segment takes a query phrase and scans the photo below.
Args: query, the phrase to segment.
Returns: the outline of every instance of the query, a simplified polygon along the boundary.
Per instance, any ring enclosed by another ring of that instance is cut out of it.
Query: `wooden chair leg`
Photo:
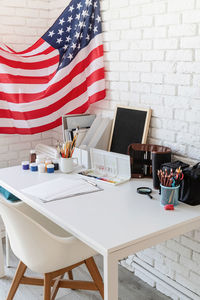
[[[70,280],[73,280],[73,274],[71,269],[69,272],[68,270],[68,276]]]
[[[52,291],[51,300],[54,300],[55,299],[59,289],[59,283],[62,278],[63,280],[64,275],[65,274],[58,276],[54,284]]]
[[[46,273],[48,274],[44,274],[44,300],[51,300],[51,283],[52,277],[51,279],[50,273]]]
[[[104,286],[103,281],[98,269],[94,260],[92,256],[91,258],[90,258],[86,260],[85,259],[85,263],[91,276],[94,281],[94,282],[96,285],[103,299],[104,299]]]
[[[20,261],[13,280],[12,283],[9,293],[6,300],[12,300],[15,295],[16,292],[22,278],[27,268],[27,267],[24,263]]]

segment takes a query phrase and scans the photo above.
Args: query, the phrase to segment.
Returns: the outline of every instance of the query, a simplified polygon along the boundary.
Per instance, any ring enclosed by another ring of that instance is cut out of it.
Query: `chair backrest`
[[[15,207],[15,205],[7,203],[4,198],[0,197],[0,213],[4,222],[10,241],[11,247],[15,255],[25,264],[31,269],[38,272],[42,272],[42,266],[47,264],[50,261],[56,260],[56,255],[59,255],[58,250],[61,246],[62,238],[56,236],[49,232],[45,228]],[[69,245],[72,240],[73,242],[73,237],[68,237],[66,232],[65,244],[67,238],[69,241]]]

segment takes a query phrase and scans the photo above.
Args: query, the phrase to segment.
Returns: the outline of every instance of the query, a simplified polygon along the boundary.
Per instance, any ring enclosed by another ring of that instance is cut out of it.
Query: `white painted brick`
[[[200,10],[194,10],[190,11],[190,10],[186,12],[183,12],[182,19],[183,24],[188,23],[197,23],[198,25],[199,21],[200,15]]]
[[[120,72],[120,81],[128,81],[132,82],[131,81],[135,82],[139,82],[140,78],[140,73],[138,72]]]
[[[163,105],[163,97],[161,95],[151,94],[145,94],[141,95],[141,103],[146,105],[150,104],[151,105]]]
[[[196,230],[194,234],[194,238],[195,240],[200,242],[200,231],[198,230]]]
[[[184,61],[182,62],[188,61],[192,61],[193,57],[193,53],[192,50],[167,50],[166,53],[166,60],[169,61]]]
[[[151,87],[151,92],[156,94],[169,95],[175,95],[176,91],[175,86],[173,85],[157,84],[153,84]]]
[[[150,256],[145,255],[143,251],[142,251],[138,253],[137,252],[137,257],[138,257],[145,262],[152,266],[154,266],[154,258],[152,257],[148,257]]]
[[[49,24],[47,24],[47,20],[45,19],[38,21],[38,19],[36,19],[28,18],[26,21],[27,25],[31,27],[45,27]]]
[[[152,26],[153,22],[153,17],[151,16],[139,16],[141,17],[137,17],[131,20],[131,26],[134,28],[140,27],[144,27],[148,26],[146,27]]]
[[[135,269],[135,276],[139,277],[141,279],[145,282],[149,284],[150,286],[155,287],[155,281],[153,279],[149,278],[150,277],[146,275],[142,272],[137,269]]]
[[[200,279],[200,274],[197,274],[193,272],[190,273],[190,278],[192,282],[197,284],[198,285],[199,285]]]
[[[180,73],[195,73],[200,74],[200,62],[180,62],[178,63],[177,64],[177,72]]]
[[[174,300],[180,300],[180,299],[174,292],[169,289],[171,288],[167,288],[165,284],[165,286],[163,285],[159,282],[160,283],[156,283],[156,289],[162,293],[163,294],[164,294]]]
[[[101,16],[102,16],[102,20],[105,21],[114,20],[119,18],[119,12],[117,11],[113,11],[109,10],[104,12],[103,12]]]
[[[113,8],[119,8],[123,7],[128,6],[128,2],[130,1],[126,0],[117,0],[119,1],[114,0],[110,0],[110,6],[111,10]]]
[[[185,109],[189,109],[190,107],[190,100],[186,97],[170,96],[164,95],[163,100],[164,98],[164,104],[170,106],[174,108],[180,108],[184,107]],[[175,126],[178,126],[178,128],[182,128],[182,129],[186,127],[185,124],[189,125],[188,124],[187,122],[183,122],[182,125],[179,121],[180,125],[176,124],[176,118],[175,120],[171,120],[171,123],[174,123]],[[171,128],[172,129],[175,127]]]
[[[165,260],[166,265],[171,269],[175,271],[177,273],[181,274],[186,277],[188,276],[189,278],[189,271],[190,271],[188,267],[186,266],[181,265],[179,261],[178,263],[171,260],[167,258]]]
[[[9,146],[1,146],[0,149],[0,154],[5,153],[7,153],[9,148],[7,147]]]
[[[148,51],[143,51],[143,57],[142,57],[144,61],[160,61],[164,60],[164,51],[160,50],[150,50]]]
[[[100,4],[101,11],[104,11],[110,8],[109,7],[110,4],[108,0],[101,0],[101,4],[100,2],[101,6]]]
[[[127,50],[129,48],[129,44],[128,42],[123,40],[124,41],[119,40],[121,41],[112,41],[108,44],[110,44],[110,50],[116,50],[114,51],[121,50]]]
[[[10,0],[8,1],[6,0],[2,3],[5,7],[6,4],[6,6],[17,7],[26,7],[27,3],[26,0],[22,0],[18,1],[14,0]]]
[[[120,30],[129,29],[130,27],[130,21],[126,19],[122,19],[122,21],[121,19],[119,23],[119,20],[114,20],[110,22],[111,31],[112,30]]]
[[[176,64],[169,62],[153,62],[152,67],[153,65],[153,72],[171,73],[174,73],[176,70]]]
[[[12,7],[7,7],[1,6],[1,16],[10,16],[15,15],[16,8]]]
[[[154,27],[150,28],[145,28],[143,31],[143,36],[145,39],[151,38],[155,39],[153,38],[165,38],[167,35],[167,28],[165,27]]]
[[[183,246],[177,242],[173,240],[168,240],[167,243],[167,247],[172,250],[174,250],[175,249],[180,255],[190,259],[192,254],[192,253],[191,249],[188,248]]]
[[[184,286],[186,286],[186,287],[199,295],[200,293],[199,283],[198,285],[193,282],[192,281],[187,278],[189,277],[185,277],[180,274],[176,274],[176,281]]]
[[[107,65],[106,69],[109,71],[109,70],[112,71],[128,71],[129,69],[129,64],[126,62],[109,62]]]
[[[162,273],[163,274],[167,275],[168,277],[169,271],[169,267],[168,266],[164,264],[160,264],[160,263],[156,261],[155,264],[155,269]]]
[[[141,93],[150,93],[150,86],[149,84],[141,83],[131,83],[130,86],[131,86],[130,89],[131,91]]]
[[[26,5],[31,8],[42,9],[48,9],[48,3],[44,1],[40,0],[36,0],[32,1],[33,0],[28,0],[28,2],[22,7],[26,7]],[[21,0],[20,1],[21,3]]]
[[[163,76],[162,74],[150,73],[141,73],[141,80],[142,82],[157,83],[162,83],[163,81]]]
[[[170,141],[175,142],[175,132],[173,132],[170,130],[161,129],[157,129],[153,128],[151,133],[160,139],[163,139],[164,136],[165,141]],[[168,249],[163,251],[165,251],[166,252],[161,252],[159,248],[159,250],[160,252],[170,258],[176,260],[178,259],[178,255],[172,251]],[[167,115],[171,115],[173,113],[168,110],[164,112],[163,110],[159,109],[159,112],[157,114],[158,116],[160,112],[161,113],[167,118]],[[156,116],[156,112],[154,108],[154,116]]]
[[[150,40],[136,40],[132,42],[131,45],[131,49],[136,50],[137,50],[146,49],[144,50],[152,49],[152,41]]]
[[[106,72],[106,76],[107,80],[112,81],[118,81],[120,77],[119,76],[119,72]]]
[[[103,40],[106,41],[115,41],[120,39],[120,31],[114,31],[110,32],[104,32],[103,35]]]
[[[13,34],[15,32],[15,28],[12,26],[1,25],[0,28],[0,33],[5,35],[6,34]]]
[[[193,86],[197,86],[200,87],[200,75],[193,75]]]
[[[123,61],[141,61],[142,53],[139,51],[135,51],[127,50],[129,51],[125,51],[121,52],[120,56],[120,60]]]
[[[187,74],[181,74],[175,73],[177,74],[167,74],[164,78],[164,82],[168,84],[189,85],[191,82],[191,75]]]
[[[168,35],[170,37],[179,37],[190,36],[194,36],[197,32],[197,25],[195,24],[179,24],[181,25],[177,25],[169,26]],[[187,47],[181,47],[184,48],[189,48]]]
[[[190,87],[184,86],[179,86],[178,89],[178,95],[186,97],[197,98],[199,99],[200,97],[200,87],[194,87],[188,86]]]
[[[121,33],[121,38],[124,40],[130,40],[141,39],[142,37],[142,33],[141,29],[133,29],[129,30],[122,30]]]
[[[154,2],[156,3],[152,3],[144,5],[141,7],[142,13],[142,15],[153,15],[163,13],[166,11],[166,7],[165,3],[160,2],[160,3],[158,2]]]
[[[168,25],[175,24],[179,24],[180,22],[180,14],[167,14],[163,15],[164,14],[155,16],[155,25],[158,26]]]
[[[200,37],[196,36],[198,37],[192,37],[182,38],[181,41],[181,48],[186,49],[200,48]]]
[[[110,85],[110,89],[113,90],[128,91],[128,82],[111,82]]]
[[[181,239],[181,244],[189,248],[190,249],[191,249],[197,252],[198,253],[200,253],[200,243],[197,242],[192,240],[189,238],[185,236],[182,236]]]
[[[37,34],[37,30],[34,28],[29,28],[29,27],[24,30],[24,27],[22,27],[16,26],[14,29],[16,34],[18,35],[29,36],[36,36]]]
[[[168,11],[173,12],[178,11],[178,12],[182,10],[187,10],[194,9],[195,7],[195,0],[168,0]]]
[[[155,39],[154,42],[154,49],[177,49],[178,45],[178,40],[174,38],[170,38],[172,39]]]
[[[130,63],[129,66],[129,70],[131,71],[146,72],[150,72],[151,70],[151,64],[148,62],[133,62],[135,63]]]
[[[180,258],[180,264],[182,264],[182,265],[187,267],[188,269],[193,271],[199,274],[200,277],[200,264],[196,264],[198,263],[193,261],[192,260],[182,256]]]
[[[119,61],[119,52],[115,51],[110,51],[106,53],[105,54],[105,60],[110,61]]]
[[[24,19],[20,17],[13,16],[12,18],[9,18],[5,16],[1,16],[1,24],[6,25],[25,25],[25,19]]]
[[[26,17],[37,18],[39,15],[39,10],[35,9],[21,8],[16,8],[16,14],[17,16]]]
[[[192,259],[199,264],[200,262],[200,253],[198,253],[194,251],[193,252]]]
[[[137,16],[140,14],[140,7],[138,6],[130,7],[130,4],[128,7],[122,8],[120,10],[120,18],[129,18]]]

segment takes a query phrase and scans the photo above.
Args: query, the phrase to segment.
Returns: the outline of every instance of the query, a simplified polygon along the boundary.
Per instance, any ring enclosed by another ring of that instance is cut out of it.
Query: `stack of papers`
[[[21,191],[25,193],[38,198],[42,200],[44,202],[48,202],[66,198],[94,192],[102,190],[101,188],[97,186],[94,182],[81,179],[74,179],[59,178],[39,184],[23,189]]]

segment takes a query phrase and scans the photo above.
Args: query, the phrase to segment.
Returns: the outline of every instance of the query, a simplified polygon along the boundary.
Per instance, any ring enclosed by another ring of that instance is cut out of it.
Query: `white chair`
[[[0,197],[0,211],[9,237],[11,248],[20,261],[14,278],[8,295],[7,300],[12,300],[18,288],[19,284],[44,285],[44,300],[54,300],[60,287],[65,288],[93,290],[99,291],[103,299],[103,282],[101,276],[95,263],[93,257],[96,253],[95,251],[43,216],[24,203],[13,204],[9,204],[4,198]],[[85,263],[93,280],[94,281],[83,281],[73,280],[72,269]],[[33,271],[44,274],[44,279],[25,277],[24,274],[27,267]],[[63,279],[63,275],[68,271],[69,280]],[[51,290],[52,285],[53,289]]]

